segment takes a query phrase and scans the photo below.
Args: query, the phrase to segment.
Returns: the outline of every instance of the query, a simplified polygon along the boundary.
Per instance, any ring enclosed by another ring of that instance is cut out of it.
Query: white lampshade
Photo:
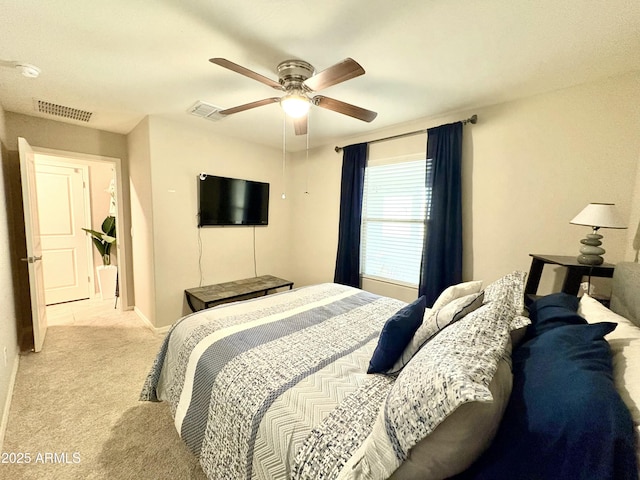
[[[572,224],[583,225],[595,228],[606,228],[623,229],[627,228],[623,220],[616,209],[614,204],[608,203],[590,203],[569,222]]]
[[[303,94],[299,92],[293,92],[281,98],[280,105],[288,116],[295,118],[303,117],[309,111],[310,105],[309,99]]]

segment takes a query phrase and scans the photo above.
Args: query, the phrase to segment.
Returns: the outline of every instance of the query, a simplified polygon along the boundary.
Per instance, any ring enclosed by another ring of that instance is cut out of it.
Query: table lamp
[[[603,236],[597,233],[600,228],[608,228],[623,229],[627,228],[616,209],[614,204],[608,203],[590,203],[569,222],[572,224],[583,225],[592,227],[593,231],[581,240],[580,254],[577,258],[578,263],[597,266],[602,264],[604,260],[602,256],[605,252],[601,245]]]

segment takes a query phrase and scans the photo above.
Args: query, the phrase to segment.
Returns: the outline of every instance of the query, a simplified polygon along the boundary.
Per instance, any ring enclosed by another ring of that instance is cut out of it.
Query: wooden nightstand
[[[566,267],[566,272],[561,291],[573,295],[577,295],[579,291],[583,276],[602,277],[612,278],[615,267],[614,264],[606,263],[596,266],[585,265],[578,263],[576,256],[566,256],[550,255],[530,254],[532,261],[525,289],[525,298],[530,299],[534,298],[539,285],[544,265],[549,264]]]

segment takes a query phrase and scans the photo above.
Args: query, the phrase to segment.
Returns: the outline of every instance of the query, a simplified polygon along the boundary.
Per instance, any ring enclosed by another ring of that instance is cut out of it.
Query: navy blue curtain
[[[364,178],[367,154],[367,142],[343,147],[343,158],[340,205],[339,234],[334,282],[355,287],[360,287],[360,241]]]
[[[462,133],[462,121],[427,130],[427,165],[426,182],[427,192],[431,191],[431,198],[427,205],[428,209],[425,226],[426,231],[424,243],[418,296],[426,296],[427,306],[431,307],[441,292],[449,286],[462,282],[462,228],[461,183]]]

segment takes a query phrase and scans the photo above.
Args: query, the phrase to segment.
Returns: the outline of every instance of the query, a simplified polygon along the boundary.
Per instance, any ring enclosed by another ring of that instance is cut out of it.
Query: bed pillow
[[[472,294],[481,292],[483,281],[469,281],[447,287],[438,297],[431,308],[435,310],[443,307],[456,299]]]
[[[577,312],[579,301],[578,297],[565,293],[560,292],[545,296],[533,302],[529,307],[529,316],[531,323],[526,334],[525,339],[533,338],[548,330],[567,325],[578,325],[587,323]]]
[[[343,471],[348,472],[348,478],[388,478],[401,464],[411,456],[411,451],[424,440],[442,425],[441,435],[446,436],[446,420],[465,404],[498,402],[489,388],[501,360],[509,358],[511,310],[505,303],[497,301],[486,304],[440,332],[412,358],[398,376],[381,407],[371,433],[346,464]],[[476,435],[479,445],[457,442],[457,451],[446,450],[445,458],[431,458],[426,460],[422,473],[430,471],[437,465],[443,469],[432,477],[425,474],[419,478],[443,478],[459,472],[468,466],[490,442],[490,436]],[[421,456],[416,454],[412,460],[419,461]],[[456,428],[461,428],[454,420],[451,425]],[[465,455],[467,450],[474,455]]]
[[[636,427],[640,426],[640,328],[636,326],[629,320],[615,313],[585,293],[580,299],[578,311],[589,323],[606,322],[613,322],[617,324],[616,329],[604,337],[611,347],[613,370],[613,376],[616,387],[632,416]]]
[[[423,321],[398,359],[387,373],[392,374],[398,373],[424,345],[440,331],[449,325],[461,319],[465,316],[478,308],[483,304],[484,292],[470,294],[454,300],[439,309],[431,309],[425,313]]]
[[[480,480],[564,478],[577,480],[627,478],[637,478],[633,425],[629,412],[613,384],[611,372],[611,358],[608,345],[602,337],[616,328],[614,323],[600,323],[595,325],[581,324],[557,325],[525,343],[513,355],[513,387],[510,400],[496,437],[487,451],[468,471],[456,478]]]
[[[524,306],[524,293],[526,273],[522,271],[514,271],[489,284],[485,289],[485,294],[484,299],[485,303],[497,301],[504,302],[512,309],[512,318],[511,329],[515,330],[528,325],[529,321],[524,315],[525,311]]]
[[[426,304],[426,297],[422,296],[410,304],[404,307],[391,317],[387,321],[383,327],[375,350],[370,361],[367,373],[383,373],[390,369],[402,354],[403,351],[422,322]]]
[[[449,416],[428,436],[415,445],[409,452],[408,457],[392,475],[389,480],[440,479],[448,478],[470,466],[487,448],[495,436],[509,399],[512,387],[511,361],[504,357],[499,362],[496,373],[489,386],[493,401],[489,402],[469,402],[460,406]]]
[[[514,271],[496,280],[488,285],[485,289],[485,302],[501,299],[506,300],[518,308],[520,314],[524,309],[524,281],[526,277],[526,272],[520,271]]]

